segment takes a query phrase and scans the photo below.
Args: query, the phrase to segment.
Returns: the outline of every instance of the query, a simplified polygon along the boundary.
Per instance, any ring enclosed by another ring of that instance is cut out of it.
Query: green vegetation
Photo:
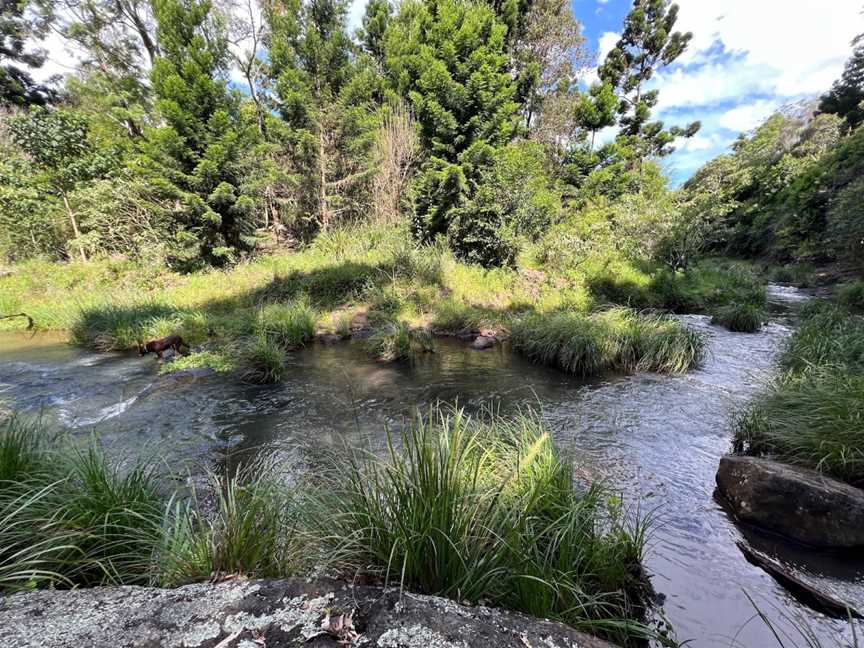
[[[365,573],[419,591],[441,593],[457,600],[487,600],[539,616],[560,619],[572,625],[622,640],[650,632],[634,620],[642,618],[647,594],[639,566],[647,534],[646,520],[627,523],[619,499],[599,486],[575,488],[571,466],[559,457],[542,422],[529,414],[510,421],[469,419],[460,411],[432,412],[390,445],[390,456],[384,459],[368,453],[355,453],[347,465],[335,465],[314,499],[323,514],[311,517],[318,523],[314,534],[326,539],[326,553],[345,574]]]
[[[731,331],[738,332],[755,332],[760,330],[767,318],[765,310],[756,305],[748,303],[741,304],[737,303],[733,303],[728,305],[720,307],[715,311],[712,317],[712,322],[717,323],[722,325]]]
[[[365,341],[366,348],[372,357],[383,362],[391,362],[412,359],[418,354],[434,351],[434,343],[430,332],[426,329],[413,329],[405,322],[386,322],[374,331],[372,335]]]
[[[698,364],[702,358],[704,342],[700,334],[691,330],[676,320],[660,316],[639,314],[630,310],[621,308],[588,315],[573,315],[565,313],[544,316],[532,315],[517,319],[513,323],[511,341],[513,348],[533,361],[557,367],[580,376],[590,376],[611,371],[633,372],[638,371],[654,371],[666,373],[681,373]]]
[[[619,498],[598,485],[575,486],[571,466],[558,455],[542,422],[531,413],[504,420],[493,415],[473,420],[460,411],[432,410],[426,418],[418,417],[384,459],[358,449],[334,456],[332,465],[290,488],[273,461],[248,463],[231,477],[212,477],[207,490],[184,497],[164,493],[153,470],[146,465],[113,466],[93,443],[82,450],[52,436],[42,425],[13,417],[0,424],[0,586],[4,588],[134,583],[176,585],[226,574],[275,577],[321,569],[395,583],[420,591],[474,601],[484,600],[568,623],[625,642],[653,634],[642,622],[649,599],[640,565],[649,527],[646,519],[629,520]]]
[[[270,384],[280,382],[287,371],[286,364],[286,355],[282,346],[265,334],[261,334],[252,338],[241,352],[243,369],[242,374],[243,379],[249,382],[259,384]]]
[[[817,302],[807,307],[802,325],[793,335],[782,357],[783,375],[743,413],[737,417],[734,443],[737,450],[756,455],[769,454],[785,461],[813,468],[856,485],[864,485],[864,401],[861,396],[864,385],[864,319],[839,306],[824,302]]]

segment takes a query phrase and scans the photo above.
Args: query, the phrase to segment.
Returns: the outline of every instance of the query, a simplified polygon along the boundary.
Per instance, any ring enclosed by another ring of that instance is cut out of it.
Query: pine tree
[[[666,131],[661,121],[650,121],[652,109],[657,105],[658,90],[646,90],[645,86],[657,69],[672,64],[684,51],[693,34],[673,31],[678,15],[678,6],[666,0],[635,0],[633,7],[625,19],[624,31],[616,46],[609,53],[599,71],[601,80],[615,88],[618,94],[621,136],[628,138],[633,148],[640,168],[645,157],[666,155],[673,151],[671,144],[677,136],[690,137],[698,131],[700,125],[697,121],[684,128],[674,127]]]
[[[0,106],[7,105],[23,106],[30,105],[43,105],[53,98],[53,91],[47,86],[34,81],[29,71],[21,68],[40,68],[45,61],[44,51],[28,49],[28,40],[44,38],[53,19],[52,3],[48,0],[0,0]]]
[[[240,120],[237,97],[227,91],[224,79],[227,59],[227,48],[222,26],[212,11],[209,0],[153,0],[161,53],[154,63],[151,76],[157,107],[166,124],[149,132],[140,164],[154,185],[175,196],[178,202],[173,262],[183,267],[193,267],[201,261],[220,266],[254,245],[254,202],[239,190],[238,159],[251,127]]]
[[[458,0],[430,0],[423,2],[409,0],[403,3],[387,34],[386,45],[388,72],[401,95],[408,98],[420,129],[421,140],[429,156],[423,166],[417,185],[415,228],[422,240],[450,232],[451,238],[465,244],[465,253],[471,252],[470,237],[474,237],[478,246],[497,245],[490,234],[499,215],[481,212],[473,201],[482,170],[491,163],[496,148],[508,143],[518,131],[519,105],[516,99],[516,84],[511,73],[506,27],[487,4]],[[469,230],[475,234],[460,236],[451,226],[458,219],[463,232]],[[483,253],[478,256],[485,260],[494,259],[496,255]]]
[[[864,122],[864,33],[853,39],[853,54],[847,62],[842,76],[833,85],[830,91],[822,97],[819,107],[819,112],[835,114],[845,119],[849,128],[854,128]]]
[[[346,0],[269,0],[265,6],[271,34],[269,52],[279,112],[288,128],[288,147],[291,151],[296,173],[303,179],[298,187],[296,204],[299,218],[307,224],[306,230],[326,229],[338,219],[358,210],[356,196],[370,172],[367,157],[374,140],[374,120],[368,118],[373,115],[383,89],[383,82],[366,59],[353,60],[354,46],[346,30]]]
[[[587,93],[582,95],[576,109],[576,120],[580,127],[590,133],[589,152],[593,151],[597,132],[605,128],[612,126],[616,123],[616,110],[618,102],[611,85],[607,83],[596,83],[592,85]]]

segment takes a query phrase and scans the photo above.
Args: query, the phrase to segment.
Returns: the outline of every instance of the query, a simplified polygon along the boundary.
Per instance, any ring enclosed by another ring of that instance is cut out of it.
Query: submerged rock
[[[471,347],[476,350],[484,350],[493,347],[497,342],[495,337],[483,335],[479,335],[473,340]]]
[[[557,623],[481,606],[470,608],[442,598],[403,593],[378,587],[354,586],[326,579],[307,580],[294,578],[282,580],[231,581],[215,584],[193,584],[174,589],[119,587],[21,593],[0,600],[0,646],[57,648],[75,646],[94,648],[161,648],[165,647],[226,648],[309,646],[371,646],[387,648],[614,648],[611,644]]]
[[[735,516],[742,521],[775,531],[800,542],[813,546],[839,549],[864,547],[864,491],[811,470],[754,457],[728,456],[722,458],[716,478],[718,489],[730,505]]]

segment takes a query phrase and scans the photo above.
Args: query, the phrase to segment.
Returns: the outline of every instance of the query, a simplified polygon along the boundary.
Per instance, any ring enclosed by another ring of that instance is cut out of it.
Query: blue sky
[[[850,40],[864,29],[861,0],[678,0],[680,10],[677,28],[695,34],[690,47],[676,63],[658,73],[652,83],[660,92],[656,116],[670,125],[684,125],[698,119],[704,126],[693,139],[678,142],[678,150],[663,162],[674,182],[679,183],[688,177],[706,161],[725,151],[740,133],[752,130],[778,108],[786,104],[822,94],[838,76],[851,50]],[[589,45],[601,59],[617,40],[625,16],[631,5],[631,0],[572,0],[573,13],[582,24]]]

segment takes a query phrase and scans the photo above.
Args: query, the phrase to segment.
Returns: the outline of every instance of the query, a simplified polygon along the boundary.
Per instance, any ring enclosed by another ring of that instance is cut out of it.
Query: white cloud
[[[737,132],[742,132],[749,131],[755,128],[776,111],[779,106],[777,101],[773,100],[758,100],[753,103],[742,105],[727,111],[718,120],[719,125],[725,129]]]
[[[608,53],[614,48],[621,36],[619,33],[613,32],[605,32],[599,37],[598,58],[598,63],[602,63]]]
[[[680,11],[677,29],[694,33],[689,49],[680,59],[682,63],[700,62],[717,42],[722,43],[726,51],[740,54],[736,68],[753,67],[762,70],[778,95],[793,96],[824,91],[842,70],[843,63],[850,53],[850,41],[864,29],[861,0],[754,0],[678,0]]]

